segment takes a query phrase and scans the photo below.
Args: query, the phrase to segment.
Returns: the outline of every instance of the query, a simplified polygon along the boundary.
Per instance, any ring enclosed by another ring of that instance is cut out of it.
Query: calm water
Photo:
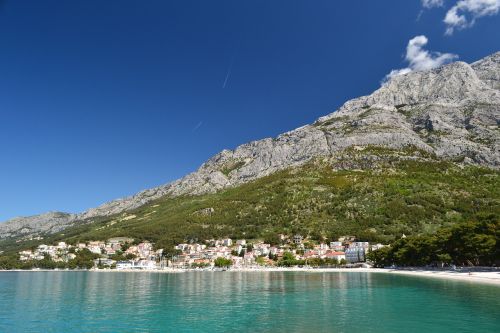
[[[0,272],[0,332],[247,332],[399,332],[500,332],[500,287],[484,285],[475,285],[464,282],[449,281],[371,273],[355,273],[253,272],[249,273],[229,272],[197,272],[178,274],[143,273],[53,272]]]

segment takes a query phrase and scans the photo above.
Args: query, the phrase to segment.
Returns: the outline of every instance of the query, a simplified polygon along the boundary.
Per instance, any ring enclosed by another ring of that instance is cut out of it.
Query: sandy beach
[[[295,268],[270,268],[265,271],[291,271],[320,272],[363,272],[372,273],[395,274],[414,276],[433,278],[457,280],[463,281],[484,283],[500,285],[500,270],[486,270],[482,269],[475,270],[472,268],[469,274],[469,270],[430,270],[422,268],[402,269],[374,268]],[[252,269],[240,269],[236,271],[252,271]],[[253,271],[262,271],[260,269]]]
[[[474,283],[486,283],[500,286],[500,269],[477,269],[473,268],[469,269],[457,270],[432,270],[424,268],[410,268],[406,269],[398,268],[394,269],[386,268],[321,268],[287,267],[272,267],[254,268],[250,267],[248,268],[232,268],[227,270],[227,272],[300,272],[315,273],[342,272],[346,273],[353,272],[379,273],[384,274],[396,274],[432,278],[455,280]],[[164,273],[204,272],[217,272],[216,270],[190,269],[164,269],[162,270],[97,270],[94,272],[141,272]]]
[[[389,274],[394,274],[432,278],[454,280],[475,283],[485,283],[500,286],[500,269],[490,268],[466,268],[459,270],[432,270],[425,268],[328,268],[289,267],[264,267],[260,268],[252,267],[246,268],[233,268],[223,271],[226,272],[295,272],[318,273],[339,272],[345,273],[358,272]],[[190,272],[205,272],[210,273],[217,272],[224,272],[221,270],[165,268],[156,270],[144,269],[132,269],[118,270],[114,269],[88,270],[90,272],[101,273],[159,273],[174,274]],[[63,272],[86,271],[86,270],[41,270],[0,270],[0,272]]]
[[[429,270],[416,268],[414,269],[366,269],[370,272],[376,272],[392,274],[396,274],[443,279],[457,280],[474,283],[486,283],[500,286],[500,270],[494,270],[488,271],[471,269],[471,271],[465,270],[460,271],[448,270]]]

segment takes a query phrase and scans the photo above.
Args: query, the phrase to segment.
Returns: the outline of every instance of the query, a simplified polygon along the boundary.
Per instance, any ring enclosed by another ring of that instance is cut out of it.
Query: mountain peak
[[[480,79],[484,82],[489,86],[494,89],[500,90],[500,51],[471,64],[471,66],[475,71]]]
[[[20,230],[19,234],[42,232],[52,232],[72,223],[91,219],[100,216],[109,216],[131,210],[164,196],[196,195],[215,192],[228,187],[237,186],[287,168],[299,166],[315,158],[336,159],[345,149],[372,146],[400,150],[412,147],[441,159],[467,164],[474,164],[496,169],[500,168],[500,136],[498,130],[500,122],[500,51],[470,65],[460,61],[427,71],[417,71],[395,77],[370,95],[348,101],[337,111],[318,119],[314,124],[306,125],[273,138],[267,138],[244,144],[233,150],[224,150],[207,161],[196,171],[169,184],[143,191],[131,197],[115,200],[77,215],[46,216],[32,217],[0,225],[0,238],[16,234],[15,225]],[[54,228],[48,228],[52,220]]]
[[[321,118],[320,121],[324,121],[335,115],[344,115],[366,107],[377,105],[381,107],[392,107],[404,105],[426,104],[428,103],[458,105],[472,101],[478,103],[490,103],[492,100],[496,102],[500,101],[500,92],[490,89],[500,82],[500,51],[471,65],[461,61],[454,62],[428,71],[416,71],[394,77],[370,95],[348,101],[337,111]]]

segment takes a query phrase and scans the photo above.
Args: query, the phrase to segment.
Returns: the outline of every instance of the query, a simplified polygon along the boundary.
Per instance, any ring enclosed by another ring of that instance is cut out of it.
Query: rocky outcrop
[[[44,214],[27,217],[18,217],[10,220],[0,225],[0,238],[5,238],[13,236],[33,235],[41,233],[54,233],[62,230],[71,225],[75,222],[75,215],[59,212],[49,212]]]
[[[415,72],[395,77],[372,94],[346,102],[339,110],[319,119],[314,123],[280,135],[275,138],[268,138],[244,144],[233,150],[224,150],[207,161],[195,172],[169,184],[143,191],[133,196],[113,201],[79,214],[50,213],[35,217],[15,219],[0,225],[0,237],[39,232],[55,232],[77,221],[87,221],[99,216],[109,216],[131,210],[164,196],[196,195],[214,192],[224,188],[239,185],[290,167],[298,166],[316,157],[334,157],[349,147],[377,146],[395,149],[417,148],[439,158],[452,160],[456,162],[480,165],[496,169],[500,168],[500,51],[471,65],[462,62],[457,62],[429,71]]]
[[[473,63],[471,66],[477,74],[478,78],[488,85],[492,88],[496,89],[500,89],[500,52],[499,52]]]

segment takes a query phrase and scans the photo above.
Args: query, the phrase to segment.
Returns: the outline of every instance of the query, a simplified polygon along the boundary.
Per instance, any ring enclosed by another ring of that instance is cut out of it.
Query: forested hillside
[[[6,252],[39,244],[64,240],[70,243],[92,240],[102,240],[116,236],[125,236],[155,242],[157,247],[171,250],[174,244],[186,241],[223,237],[272,240],[279,233],[292,235],[297,233],[316,239],[334,239],[341,235],[351,234],[362,240],[388,243],[405,235],[430,234],[440,227],[468,221],[475,221],[484,216],[500,217],[499,171],[473,166],[466,167],[449,162],[444,162],[416,149],[400,151],[372,147],[362,151],[350,150],[334,160],[330,159],[315,160],[299,168],[291,168],[243,185],[211,194],[160,199],[133,211],[69,228],[55,235],[47,235],[43,240],[16,243],[13,239],[0,244]]]

